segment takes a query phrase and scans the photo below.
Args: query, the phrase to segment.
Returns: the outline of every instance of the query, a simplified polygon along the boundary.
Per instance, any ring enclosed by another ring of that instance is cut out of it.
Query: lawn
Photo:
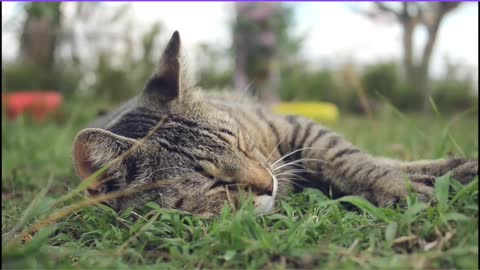
[[[139,268],[144,269],[177,268],[319,268],[323,269],[460,268],[478,268],[478,178],[465,187],[447,176],[439,178],[436,185],[437,203],[430,205],[417,202],[413,196],[409,197],[407,208],[378,209],[356,196],[333,201],[317,190],[307,190],[278,203],[275,212],[262,216],[254,216],[251,203],[232,213],[226,209],[220,217],[208,220],[171,210],[160,209],[154,202],[144,208],[115,213],[104,205],[87,205],[89,201],[76,188],[79,182],[71,166],[71,145],[74,136],[94,115],[98,105],[90,102],[69,104],[62,118],[39,125],[23,118],[13,122],[2,119],[2,268]],[[340,115],[339,121],[330,125],[356,144],[371,153],[409,160],[446,157],[450,153],[464,157],[478,157],[478,110],[450,115],[437,114],[430,116],[406,115],[390,111],[379,114],[372,119],[356,116]]]

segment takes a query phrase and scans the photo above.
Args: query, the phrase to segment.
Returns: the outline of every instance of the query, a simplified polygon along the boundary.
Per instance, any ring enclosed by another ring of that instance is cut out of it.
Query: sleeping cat
[[[176,208],[206,217],[217,215],[226,202],[237,208],[242,194],[252,194],[256,210],[260,213],[269,212],[274,206],[275,200],[281,196],[305,187],[317,188],[335,196],[350,195],[360,195],[379,206],[384,206],[402,201],[410,189],[425,201],[432,199],[434,178],[451,171],[454,177],[463,183],[471,181],[478,173],[478,160],[454,159],[406,162],[371,156],[354,146],[336,133],[311,120],[297,116],[282,116],[271,113],[258,104],[205,95],[190,83],[180,59],[180,35],[176,31],[166,47],[157,70],[149,80],[142,92],[113,111],[101,117],[77,135],[74,144],[73,156],[75,171],[84,180],[105,165],[107,169],[88,190],[92,195],[119,191],[127,191],[155,183],[153,188],[140,190],[128,196],[123,196],[109,202],[115,209],[120,210],[130,206],[135,207],[153,201],[166,208]]]

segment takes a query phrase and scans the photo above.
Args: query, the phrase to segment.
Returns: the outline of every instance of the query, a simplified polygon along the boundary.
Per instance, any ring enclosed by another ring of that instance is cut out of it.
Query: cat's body
[[[463,182],[471,180],[478,172],[478,161],[459,159],[428,161],[404,162],[374,157],[361,151],[336,133],[307,118],[292,116],[282,116],[271,113],[260,105],[235,97],[230,98],[205,96],[185,81],[179,61],[179,38],[176,32],[168,45],[161,62],[160,68],[147,84],[143,93],[96,120],[89,129],[84,130],[78,135],[74,149],[75,168],[80,177],[85,178],[104,165],[109,164],[104,183],[96,188],[99,192],[132,189],[153,182],[160,182],[156,188],[114,201],[119,209],[129,206],[137,206],[152,200],[165,207],[176,208],[206,216],[217,214],[226,202],[236,207],[241,190],[252,191],[258,212],[266,212],[271,210],[277,197],[305,187],[314,187],[338,196],[347,194],[360,195],[381,206],[399,201],[407,195],[407,180],[410,180],[411,189],[426,201],[433,193],[432,184],[436,177],[451,171],[456,178]]]

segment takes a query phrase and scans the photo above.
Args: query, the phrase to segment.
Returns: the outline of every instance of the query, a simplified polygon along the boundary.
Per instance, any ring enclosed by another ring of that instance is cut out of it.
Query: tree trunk
[[[22,37],[22,54],[23,58],[26,62],[38,65],[48,69],[52,67],[54,62],[54,58],[57,36],[57,29],[49,23],[48,18],[44,17],[42,18],[32,18],[27,20],[24,26]]]
[[[39,9],[38,4],[45,4],[43,3],[30,3],[26,9],[27,17],[22,29],[21,40],[21,54],[24,61],[40,66],[43,68],[49,69],[53,67],[55,60],[55,53],[57,45],[60,28],[60,17],[61,15],[59,3],[50,4],[43,7],[51,12]]]
[[[237,94],[242,95],[243,95],[245,91],[248,91],[248,80],[245,68],[245,52],[243,48],[240,47],[242,46],[237,46],[236,49],[235,61],[234,82],[234,90]]]
[[[419,87],[423,87],[424,93],[425,93],[424,97],[423,108],[424,111],[428,111],[430,107],[429,99],[432,93],[432,90],[429,83],[429,73],[431,58],[437,38],[440,25],[443,18],[444,13],[439,13],[437,16],[432,26],[428,28],[428,39],[423,50],[421,62],[419,68],[419,73],[418,71],[419,79]]]
[[[423,110],[426,111],[429,107],[429,98],[432,93],[429,82],[429,70],[431,60],[440,25],[446,14],[450,12],[459,6],[461,2],[441,2],[422,5],[418,3],[406,2],[402,3],[402,10],[397,10],[393,9],[388,6],[381,3],[382,2],[376,2],[377,7],[381,13],[389,13],[395,16],[398,22],[402,23],[403,33],[402,41],[403,49],[403,62],[405,79],[410,91],[417,91],[423,94]],[[428,30],[428,40],[424,47],[419,61],[414,61],[413,50],[413,45],[414,33],[415,27],[419,24],[426,26]]]
[[[413,61],[413,37],[414,31],[416,24],[411,20],[404,20],[403,23],[403,54],[404,70],[407,83],[410,91],[415,90],[413,91],[420,90],[416,88],[416,69],[415,65]]]

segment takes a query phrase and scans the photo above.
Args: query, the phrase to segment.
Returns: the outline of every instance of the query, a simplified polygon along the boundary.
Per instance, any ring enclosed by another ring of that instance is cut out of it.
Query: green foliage
[[[142,89],[135,89],[141,85],[135,85],[135,82],[128,70],[123,67],[118,67],[112,66],[109,62],[109,57],[105,55],[100,55],[95,72],[95,82],[91,87],[96,90],[95,95],[102,98],[116,102],[129,98],[141,90]]]
[[[20,63],[4,64],[2,68],[2,92],[8,92],[22,90],[55,90],[59,91],[65,95],[70,95],[74,93],[83,75],[80,70],[76,69],[72,66],[67,65],[58,66],[52,69],[47,69],[34,64],[31,64],[19,62]]]
[[[26,12],[29,17],[34,18],[44,18],[44,17],[48,18],[55,24],[59,24],[61,19],[61,11],[60,7],[61,3],[59,2],[43,3],[33,2],[29,2],[31,3],[27,3],[23,4]]]
[[[225,59],[229,59],[230,57],[226,51],[208,44],[200,44],[198,48],[196,60],[198,68],[198,71],[196,75],[196,84],[206,90],[221,89],[226,88],[232,89],[233,77],[233,72],[230,68],[226,67]]]
[[[279,3],[280,7],[278,11],[278,15],[272,17],[272,21],[273,28],[276,34],[277,40],[277,47],[276,49],[281,58],[286,59],[297,54],[301,47],[304,37],[299,36],[298,33],[292,33],[293,29],[295,17],[294,10],[293,6],[285,3]]]
[[[291,66],[283,69],[281,75],[280,96],[281,100],[288,101],[321,101],[335,103],[343,112],[355,112],[359,110],[359,103],[357,95],[355,91],[340,82],[336,77],[335,71],[314,69],[312,70],[305,68],[306,64],[301,62],[289,65]]]
[[[289,67],[282,72],[282,82],[280,88],[280,95],[281,99],[287,101],[310,100],[335,101],[337,87],[334,82],[331,72],[326,70],[324,71],[308,71],[301,67],[301,64],[296,64]]]
[[[465,110],[471,107],[478,106],[478,97],[474,96],[474,91],[472,88],[472,83],[468,81],[452,78],[454,79],[447,79],[436,81],[434,81],[432,86],[433,90],[432,93],[435,104],[444,111],[458,111]]]
[[[280,79],[279,96],[282,101],[322,101],[335,103],[343,112],[357,112],[361,111],[358,94],[352,87],[337,77],[338,71],[323,69],[309,69],[304,62],[293,62],[281,69]],[[423,93],[409,89],[399,73],[398,66],[393,62],[369,65],[361,76],[361,86],[365,90],[367,97],[374,109],[380,109],[386,102],[403,111],[418,111],[422,109],[423,101]],[[432,98],[439,110],[445,112],[463,111],[478,106],[478,101],[471,86],[471,82],[467,80],[462,80],[455,77],[432,82]],[[200,85],[208,89],[228,87],[232,76],[230,71],[224,71],[210,67],[200,68],[198,75]]]
[[[120,56],[121,60],[120,65],[115,65],[114,61],[117,57],[108,52],[100,52],[97,64],[94,71],[95,77],[95,82],[89,87],[94,90],[93,96],[103,98],[113,104],[123,101],[139,93],[148,79],[151,75],[159,61],[155,49],[157,49],[154,45],[157,37],[161,34],[161,24],[154,24],[141,38],[142,42],[141,53],[140,57],[137,57],[132,54],[133,49],[126,50],[125,54]],[[125,44],[129,45],[129,37],[125,37]]]
[[[369,97],[370,100],[378,101],[385,99],[400,110],[415,110],[421,107],[423,99],[423,92],[417,92],[413,89],[409,89],[406,85],[408,85],[402,79],[399,72],[399,68],[396,63],[388,62],[386,63],[379,63],[368,66],[362,77],[362,84]]]
[[[362,83],[370,97],[373,96],[377,93],[388,98],[394,98],[396,93],[400,90],[400,80],[397,67],[394,63],[382,63],[373,65],[367,67],[362,78]]]
[[[285,101],[325,101],[335,103],[342,111],[357,112],[361,109],[358,95],[354,89],[342,80],[337,80],[336,71],[312,69],[308,69],[306,63],[295,63],[282,70],[280,92],[281,99]],[[418,111],[422,109],[423,101],[423,93],[408,88],[406,83],[400,75],[398,64],[391,62],[374,64],[366,67],[365,71],[361,74],[361,87],[365,90],[367,97],[374,109],[380,109],[382,104],[388,103],[403,111]],[[469,80],[463,80],[453,77],[432,82],[432,93],[434,102],[440,111],[449,112],[462,111],[479,105]]]
[[[293,33],[294,17],[294,11],[293,6],[283,3],[235,3],[236,13],[236,17],[231,27],[233,40],[231,50],[231,57],[235,62],[235,87],[244,88],[247,83],[251,94],[261,100],[270,99],[276,99],[278,95],[277,77],[279,76],[280,70],[284,68],[290,60],[294,59],[299,51],[302,39],[295,33]],[[235,90],[241,91],[244,89],[237,89]]]
[[[250,74],[254,74],[257,72],[263,72],[265,65],[265,59],[273,55],[285,59],[289,56],[294,55],[300,50],[300,44],[302,39],[292,34],[291,29],[294,24],[294,18],[293,7],[283,3],[242,3],[244,12],[240,12],[232,26],[233,35],[242,42],[233,45],[238,47],[231,48],[233,52],[240,49],[246,51],[245,61],[247,65],[246,71]],[[262,42],[262,36],[270,33],[274,35],[274,43],[272,44]],[[256,9],[256,16],[249,10]],[[270,15],[259,15],[262,13],[267,13]]]
[[[126,50],[125,54],[119,56],[121,65],[115,65],[113,60],[119,60],[110,52],[99,52],[98,59],[93,71],[94,76],[93,83],[84,86],[82,83],[88,73],[82,66],[73,64],[68,61],[63,61],[55,64],[51,69],[40,66],[34,63],[20,62],[8,64],[3,64],[2,85],[2,91],[7,92],[22,90],[57,90],[67,96],[71,96],[76,95],[80,92],[89,96],[102,99],[107,101],[111,104],[115,104],[133,96],[141,91],[143,86],[152,73],[158,61],[158,54],[154,45],[157,37],[161,32],[161,24],[154,24],[151,29],[142,36],[141,49],[141,56],[136,56],[132,55],[132,50]],[[128,36],[125,40],[125,44],[129,44]]]
[[[221,89],[226,88],[231,89],[233,75],[231,71],[218,72],[211,72],[204,70],[203,70],[199,72],[198,76],[197,85],[208,91],[208,90],[217,89]]]

